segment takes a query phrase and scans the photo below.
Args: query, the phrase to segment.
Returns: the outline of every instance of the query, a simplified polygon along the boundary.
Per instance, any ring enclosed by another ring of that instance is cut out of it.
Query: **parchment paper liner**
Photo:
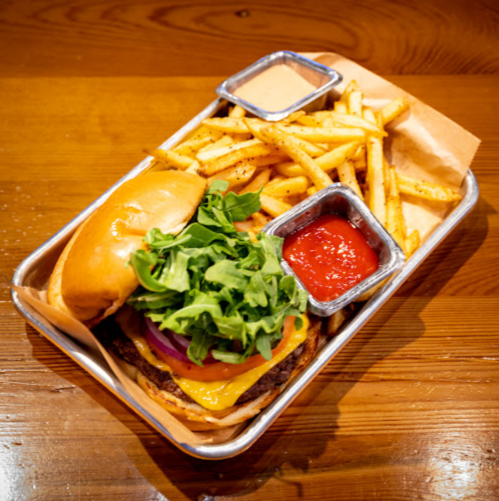
[[[343,83],[331,94],[337,96],[353,78],[365,92],[365,104],[378,111],[396,97],[404,97],[410,100],[410,110],[387,127],[390,136],[385,142],[385,152],[390,163],[395,165],[398,172],[408,176],[447,186],[458,191],[479,145],[480,140],[452,121],[393,84],[343,57],[334,53],[303,54],[333,68],[343,75]],[[56,327],[92,349],[98,349],[127,391],[155,418],[164,425],[178,442],[194,446],[209,443],[213,444],[227,441],[240,432],[245,425],[238,425],[214,432],[193,432],[147,396],[137,384],[124,374],[115,361],[83,324],[47,304],[46,292],[27,287],[12,286],[14,290],[33,308]],[[418,228],[423,241],[434,230],[452,208],[447,204],[425,202],[402,196],[403,211],[407,221],[408,232]]]

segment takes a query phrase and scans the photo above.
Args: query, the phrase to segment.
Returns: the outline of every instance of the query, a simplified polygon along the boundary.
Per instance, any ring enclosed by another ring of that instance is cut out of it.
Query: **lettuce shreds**
[[[130,263],[141,285],[129,299],[128,303],[158,324],[160,329],[168,329],[192,339],[187,354],[191,361],[201,366],[210,349],[214,358],[220,361],[237,364],[242,363],[251,355],[259,353],[269,361],[272,350],[282,338],[283,322],[288,315],[296,317],[295,328],[301,328],[301,314],[306,310],[307,294],[297,287],[293,277],[284,275],[279,263],[282,256],[283,239],[262,233],[257,236],[258,242],[252,242],[247,233],[237,231],[232,222],[242,221],[261,208],[259,192],[237,195],[231,192],[222,196],[228,185],[227,181],[215,181],[209,188],[189,225],[177,236],[162,233],[158,228],[149,231],[144,240],[150,249],[132,252]]]

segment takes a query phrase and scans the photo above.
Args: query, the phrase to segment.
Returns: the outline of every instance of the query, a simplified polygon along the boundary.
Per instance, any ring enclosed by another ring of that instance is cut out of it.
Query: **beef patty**
[[[174,381],[170,373],[158,369],[149,363],[146,359],[142,357],[132,341],[124,334],[118,324],[111,317],[106,319],[93,329],[94,334],[107,349],[131,365],[135,366],[141,373],[158,386],[159,389],[167,391],[185,402],[194,402]],[[282,361],[267,372],[237,400],[236,404],[257,398],[266,392],[287,382],[304,348],[303,343]]]

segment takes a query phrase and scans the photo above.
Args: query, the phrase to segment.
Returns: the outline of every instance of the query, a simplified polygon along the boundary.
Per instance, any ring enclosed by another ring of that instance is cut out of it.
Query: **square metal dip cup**
[[[274,220],[263,228],[264,232],[270,235],[274,235],[284,238],[321,216],[325,214],[333,213],[344,217],[356,227],[366,238],[379,257],[379,269],[374,273],[350,289],[334,300],[326,302],[317,300],[306,288],[287,262],[283,259],[280,264],[285,274],[295,276],[298,287],[308,292],[308,309],[313,313],[319,316],[329,316],[344,307],[400,269],[405,264],[405,256],[401,248],[385,229],[355,192],[341,183],[334,183],[305,200]]]
[[[226,80],[217,87],[216,91],[219,96],[235,104],[239,105],[251,113],[267,121],[276,121],[284,119],[292,113],[321,98],[322,102],[317,104],[317,108],[324,108],[327,92],[342,81],[342,76],[334,70],[310,59],[290,51],[278,51],[264,57],[249,66]],[[277,65],[284,65],[289,67],[316,87],[315,90],[287,108],[279,111],[267,111],[235,95],[234,92],[241,86],[266,70]]]

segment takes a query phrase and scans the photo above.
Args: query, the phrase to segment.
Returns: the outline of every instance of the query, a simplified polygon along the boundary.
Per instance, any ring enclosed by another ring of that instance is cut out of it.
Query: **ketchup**
[[[375,272],[379,267],[379,258],[362,233],[343,217],[333,214],[325,214],[285,238],[283,249],[283,256],[309,292],[319,301],[332,301]]]

